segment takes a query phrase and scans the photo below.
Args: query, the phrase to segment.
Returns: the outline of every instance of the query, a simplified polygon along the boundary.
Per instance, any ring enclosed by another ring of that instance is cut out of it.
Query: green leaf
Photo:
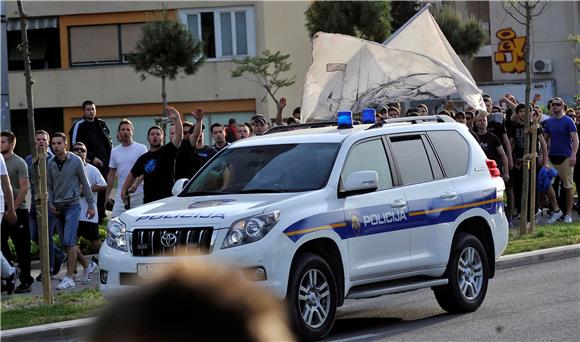
[[[236,68],[230,71],[233,78],[242,77],[255,82],[265,89],[268,95],[277,103],[277,99],[273,96],[281,88],[287,87],[293,84],[295,76],[288,79],[284,78],[278,78],[280,74],[291,70],[291,63],[287,61],[291,55],[282,55],[280,51],[272,52],[266,49],[261,56],[251,57],[247,57],[242,60],[233,60]]]
[[[382,42],[390,35],[391,29],[391,18],[390,14],[391,4],[389,1],[314,1],[309,7],[305,13],[306,19],[306,26],[311,37],[318,31],[332,33],[340,33],[378,42]]]
[[[468,57],[475,55],[488,39],[488,34],[483,28],[483,24],[472,15],[466,20],[454,9],[444,5],[441,9],[433,14],[441,30],[457,54]]]
[[[133,67],[136,72],[141,73],[141,80],[145,80],[145,73],[157,77],[166,77],[170,80],[174,80],[176,76],[182,73],[188,75],[192,75],[196,73],[205,60],[202,42],[196,40],[182,23],[169,18],[168,13],[165,9],[157,20],[146,23],[142,29],[142,36],[138,41],[135,48],[134,53],[127,56],[129,62]]]

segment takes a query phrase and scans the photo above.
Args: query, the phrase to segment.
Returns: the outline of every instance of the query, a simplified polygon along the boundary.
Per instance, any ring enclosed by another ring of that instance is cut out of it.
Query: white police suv
[[[129,288],[167,264],[185,257],[173,254],[182,248],[194,255],[189,257],[223,261],[243,269],[249,278],[288,301],[292,325],[303,338],[318,339],[327,335],[333,326],[336,310],[347,299],[367,298],[431,287],[441,308],[449,312],[468,312],[476,310],[484,300],[489,280],[494,276],[495,262],[508,244],[508,225],[503,207],[504,185],[495,163],[489,160],[465,126],[454,122],[450,118],[436,116],[388,120],[382,123],[311,128],[290,125],[288,129],[302,128],[239,141],[219,153],[186,184],[178,180],[176,195],[128,211],[109,222],[107,239],[100,252],[100,289],[108,298],[124,288]]]

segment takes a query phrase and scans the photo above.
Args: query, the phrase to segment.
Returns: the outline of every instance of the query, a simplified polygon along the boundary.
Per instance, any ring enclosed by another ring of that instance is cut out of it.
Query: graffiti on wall
[[[504,28],[497,31],[496,36],[499,40],[497,50],[494,55],[496,64],[498,65],[502,73],[521,73],[525,72],[524,50],[526,38],[525,36],[517,37],[515,31],[510,27],[508,28]]]

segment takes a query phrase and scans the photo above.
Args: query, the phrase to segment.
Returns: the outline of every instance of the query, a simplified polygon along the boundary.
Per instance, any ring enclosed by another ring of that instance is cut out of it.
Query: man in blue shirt
[[[544,133],[545,139],[549,147],[548,155],[551,166],[556,169],[566,191],[566,210],[564,220],[565,223],[572,223],[571,213],[574,199],[573,194],[573,172],[576,161],[576,155],[578,148],[578,138],[576,126],[570,118],[564,115],[563,105],[565,104],[561,98],[556,97],[551,101],[550,110],[552,114],[550,119],[546,120]],[[552,214],[552,216],[548,221],[549,224],[556,222],[563,214],[560,209]],[[549,191],[548,196],[555,196],[554,191]]]

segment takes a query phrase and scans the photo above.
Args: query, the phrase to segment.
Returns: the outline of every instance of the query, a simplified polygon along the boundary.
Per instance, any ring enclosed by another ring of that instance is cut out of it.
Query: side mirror
[[[341,192],[342,196],[341,197],[372,192],[378,188],[378,173],[375,171],[358,171],[352,173],[348,176],[344,182],[343,191]]]
[[[183,178],[178,180],[177,180],[172,188],[172,195],[175,196],[179,194],[183,189],[189,180],[190,179]]]

